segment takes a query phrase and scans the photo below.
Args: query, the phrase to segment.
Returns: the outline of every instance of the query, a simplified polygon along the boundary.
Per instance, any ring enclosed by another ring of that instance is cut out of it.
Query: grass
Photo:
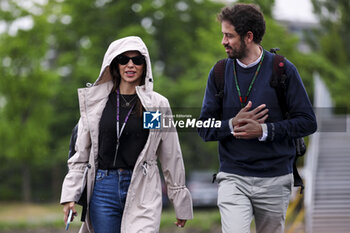
[[[4,230],[39,229],[40,228],[53,229],[64,229],[62,205],[57,204],[34,204],[12,203],[0,203],[0,233]],[[217,208],[207,209],[194,209],[194,218],[186,223],[186,230],[177,228],[174,224],[176,220],[175,213],[171,207],[163,211],[161,218],[160,232],[180,232],[184,233],[187,232],[196,233],[221,232],[220,214]],[[303,215],[299,215],[303,210],[298,209],[300,199],[297,198],[294,202],[290,203],[287,213],[286,230],[287,233],[294,232],[294,228],[303,228]],[[80,206],[77,206],[77,210],[79,215],[72,223],[71,228],[79,228],[81,224],[80,219],[81,210]],[[252,232],[254,232],[254,224],[252,224]]]
[[[64,228],[63,217],[63,207],[58,204],[34,204],[12,203],[0,203],[0,231],[5,230],[35,229],[42,228]],[[211,209],[202,209],[194,211],[194,219],[187,222],[186,229],[194,229],[190,232],[212,232],[212,229],[216,229],[220,227],[220,216],[219,211],[215,208]],[[161,232],[177,232],[177,227],[173,224],[176,220],[175,213],[172,208],[164,209],[163,211],[161,219]],[[81,208],[77,205],[77,210],[79,215],[73,222],[71,226],[73,228],[77,228],[81,226],[80,218]]]
[[[220,227],[220,215],[218,209],[214,208],[210,209],[195,209],[194,212],[194,219],[190,220],[186,223],[186,228],[196,229],[199,232],[212,232],[211,230],[214,228]],[[162,212],[161,225],[160,229],[162,230],[175,227],[174,223],[176,219],[174,211],[170,210],[166,210]]]
[[[50,228],[59,228],[64,227],[62,206],[58,204],[45,204],[41,205],[35,204],[11,203],[0,203],[0,230],[19,229],[32,229],[45,227]],[[72,224],[73,227],[77,227],[81,224],[75,220]],[[77,211],[81,212],[80,207]]]

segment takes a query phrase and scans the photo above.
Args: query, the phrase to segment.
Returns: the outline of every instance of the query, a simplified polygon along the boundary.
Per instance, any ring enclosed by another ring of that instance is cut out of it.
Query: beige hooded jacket
[[[151,129],[145,145],[136,162],[128,192],[121,227],[121,233],[148,233],[159,232],[162,203],[161,182],[156,159],[159,159],[167,186],[168,196],[172,202],[178,219],[193,219],[191,195],[185,185],[185,173],[181,150],[177,134],[174,130],[163,130]],[[105,54],[100,74],[96,82],[91,87],[78,89],[80,111],[81,117],[79,121],[77,141],[75,147],[76,153],[68,161],[69,171],[65,178],[63,183],[60,203],[78,201],[85,187],[87,188],[87,200],[89,204],[94,187],[95,174],[97,166],[99,123],[101,116],[113,86],[109,70],[110,63],[116,56],[127,51],[136,50],[146,57],[147,71],[145,85],[136,87],[136,92],[146,111],[155,111],[161,108],[167,116],[172,116],[168,100],[159,94],[153,91],[153,80],[149,55],[147,48],[139,37],[127,37],[115,41],[111,44]],[[80,230],[80,233],[94,232],[89,218],[89,207],[88,205],[86,219]]]

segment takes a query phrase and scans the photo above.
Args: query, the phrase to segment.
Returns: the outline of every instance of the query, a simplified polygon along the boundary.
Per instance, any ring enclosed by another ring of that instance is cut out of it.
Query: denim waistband
[[[98,169],[97,172],[103,173],[108,176],[109,175],[117,175],[115,174],[122,175],[120,174],[127,175],[132,175],[132,170],[124,169],[105,169],[107,170],[102,169]]]

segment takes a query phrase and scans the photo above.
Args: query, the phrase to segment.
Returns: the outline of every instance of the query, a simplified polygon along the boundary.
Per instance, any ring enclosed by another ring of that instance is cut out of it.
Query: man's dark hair
[[[258,6],[253,4],[245,4],[239,3],[241,4],[236,4],[232,7],[226,7],[222,9],[218,16],[219,22],[226,21],[230,22],[235,28],[235,30],[240,36],[242,40],[249,30],[253,33],[253,41],[258,44],[262,41],[263,36],[265,32],[265,22],[264,17]]]

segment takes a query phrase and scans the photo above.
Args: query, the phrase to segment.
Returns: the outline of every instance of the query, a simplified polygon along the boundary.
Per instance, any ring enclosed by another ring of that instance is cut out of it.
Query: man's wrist
[[[268,131],[267,126],[264,122],[263,124],[260,124],[260,125],[262,129],[262,135],[258,138],[260,142],[261,141],[266,141],[268,135]]]

